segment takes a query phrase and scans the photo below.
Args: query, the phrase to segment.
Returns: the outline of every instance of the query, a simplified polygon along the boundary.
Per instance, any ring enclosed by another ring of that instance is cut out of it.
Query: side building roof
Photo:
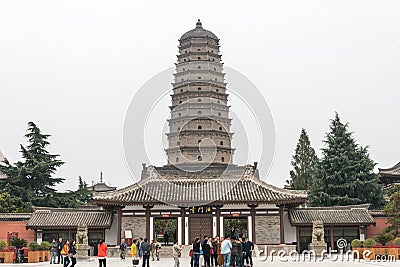
[[[113,205],[117,206],[134,205],[146,205],[163,204],[174,205],[183,207],[196,206],[207,204],[301,204],[308,201],[308,196],[306,192],[300,191],[281,189],[266,183],[257,178],[257,172],[254,167],[250,165],[242,166],[235,166],[210,166],[199,172],[184,171],[173,166],[166,166],[160,167],[148,166],[145,170],[145,174],[139,182],[125,188],[110,192],[95,194],[94,199],[94,203],[101,205]]]
[[[369,205],[352,205],[350,206],[344,206],[322,207],[313,207],[290,209],[289,212],[289,219],[292,225],[297,226],[312,226],[313,222],[318,220],[323,221],[325,226],[360,226],[375,225],[375,221],[368,210]]]
[[[52,208],[39,208],[33,212],[26,226],[27,229],[76,229],[80,225],[84,225],[89,228],[96,229],[109,229],[111,226],[113,217],[112,212],[100,210],[90,209],[74,209]]]
[[[384,169],[385,168],[379,168],[379,176],[381,177],[385,176],[396,177],[400,177],[400,162],[398,163],[392,167]]]

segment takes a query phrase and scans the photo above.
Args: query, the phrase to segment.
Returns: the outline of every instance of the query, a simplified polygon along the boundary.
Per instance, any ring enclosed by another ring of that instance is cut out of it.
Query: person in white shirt
[[[230,267],[231,261],[231,254],[232,244],[230,240],[230,236],[226,236],[224,240],[221,245],[221,253],[224,257],[224,267]]]
[[[176,240],[175,239],[174,244],[172,249],[173,249],[174,266],[174,267],[178,267],[180,266],[180,262],[179,259],[181,256],[181,252],[184,247],[183,245],[181,246],[178,245],[178,241]]]

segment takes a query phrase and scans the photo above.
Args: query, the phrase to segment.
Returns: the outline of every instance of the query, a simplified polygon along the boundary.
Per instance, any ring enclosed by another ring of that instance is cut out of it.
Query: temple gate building
[[[233,156],[234,150],[231,146],[232,135],[229,114],[228,97],[221,59],[219,40],[216,35],[202,27],[202,23],[198,21],[195,28],[183,34],[179,41],[179,52],[173,88],[171,112],[167,137],[169,146],[166,150],[168,161],[166,165],[160,167],[143,165],[142,176],[140,181],[128,187],[110,192],[96,194],[94,200],[97,205],[116,212],[114,219],[117,230],[116,240],[108,241],[116,244],[127,232],[131,233],[133,239],[143,237],[164,239],[166,232],[171,244],[174,238],[184,244],[190,244],[195,237],[206,235],[212,236],[233,235],[239,237],[247,237],[260,244],[280,244],[296,242],[296,234],[288,219],[287,209],[307,202],[307,193],[277,188],[260,180],[256,162],[252,165],[238,166],[233,164]]]

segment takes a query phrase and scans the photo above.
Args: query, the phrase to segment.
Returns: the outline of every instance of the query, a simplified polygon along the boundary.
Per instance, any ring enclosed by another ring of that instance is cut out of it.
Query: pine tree
[[[310,203],[314,206],[324,206],[345,205],[366,203],[370,203],[377,208],[382,202],[382,188],[378,181],[378,177],[373,171],[375,164],[370,158],[367,148],[359,146],[354,139],[351,132],[348,131],[348,124],[343,124],[340,120],[337,112],[335,118],[331,121],[330,132],[326,134],[326,140],[324,140],[326,147],[322,149],[322,159],[317,163],[310,194]]]
[[[25,136],[28,140],[29,145],[25,147],[21,145],[21,150],[23,161],[19,161],[12,165],[6,158],[2,164],[0,164],[0,172],[4,173],[7,177],[1,184],[2,188],[1,189],[8,192],[13,196],[18,196],[25,202],[30,202],[33,204],[46,196],[55,192],[54,186],[55,186],[65,180],[62,178],[57,178],[53,177],[58,167],[62,166],[64,163],[57,158],[60,156],[51,154],[46,150],[49,145],[48,139],[51,135],[43,134],[41,131],[33,122],[28,122],[28,132]]]
[[[309,190],[311,183],[311,179],[314,172],[314,168],[318,158],[315,153],[315,150],[311,146],[310,141],[305,129],[302,128],[299,140],[296,147],[295,154],[292,159],[291,164],[293,166],[293,170],[290,171],[290,176],[291,180],[287,181],[290,185],[290,189],[301,190]]]

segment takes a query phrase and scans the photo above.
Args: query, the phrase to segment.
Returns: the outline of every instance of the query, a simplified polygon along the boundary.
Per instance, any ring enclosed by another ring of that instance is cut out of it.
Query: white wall
[[[285,242],[286,244],[290,244],[297,241],[296,238],[296,227],[292,226],[290,223],[288,216],[288,212],[286,210],[284,213],[284,226]]]
[[[116,245],[117,243],[118,222],[118,215],[116,214],[113,215],[113,220],[111,228],[105,230],[105,242],[109,245]]]

